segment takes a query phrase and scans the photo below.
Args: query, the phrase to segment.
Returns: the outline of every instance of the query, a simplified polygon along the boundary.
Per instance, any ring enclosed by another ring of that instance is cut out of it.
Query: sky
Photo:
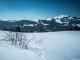
[[[20,20],[24,19],[24,15],[25,17],[25,19],[29,19],[30,20],[35,19],[46,18],[50,18],[64,14],[65,15],[69,15],[73,16],[80,17],[80,1],[78,0],[0,0],[0,20]]]

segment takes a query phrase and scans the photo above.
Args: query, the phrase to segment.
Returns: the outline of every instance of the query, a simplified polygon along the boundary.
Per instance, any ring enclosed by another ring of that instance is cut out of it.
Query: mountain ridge
[[[51,30],[57,31],[68,30],[66,29],[72,28],[77,25],[80,25],[80,18],[76,17],[74,17],[67,15],[61,15],[51,18],[43,19],[29,20],[17,20],[19,21],[15,20],[11,20],[5,21],[0,20],[0,30],[6,29],[7,30],[15,30],[13,29],[17,26],[20,26],[21,30],[23,26],[24,27],[24,31],[28,30],[27,31],[33,30],[34,31],[39,31],[41,29],[46,29],[48,31],[53,31]]]

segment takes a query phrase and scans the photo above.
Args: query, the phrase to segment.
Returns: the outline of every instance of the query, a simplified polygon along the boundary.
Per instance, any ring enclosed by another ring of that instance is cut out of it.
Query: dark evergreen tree
[[[21,32],[21,30],[19,26],[16,27],[16,32]]]
[[[75,29],[76,30],[78,30],[78,26],[76,24]]]
[[[33,32],[33,30],[29,31],[32,32]]]

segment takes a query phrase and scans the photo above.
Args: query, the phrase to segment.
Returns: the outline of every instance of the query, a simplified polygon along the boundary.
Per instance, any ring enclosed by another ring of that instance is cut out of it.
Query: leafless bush
[[[36,45],[37,43],[41,44],[43,39],[40,40],[39,41],[33,33],[31,38],[28,38],[28,37],[27,33],[19,32],[14,32],[10,31],[4,34],[6,35],[3,37],[7,38],[5,39],[12,42],[10,43],[13,45],[21,45],[23,49],[24,48],[28,48],[28,46],[29,44],[34,42]]]

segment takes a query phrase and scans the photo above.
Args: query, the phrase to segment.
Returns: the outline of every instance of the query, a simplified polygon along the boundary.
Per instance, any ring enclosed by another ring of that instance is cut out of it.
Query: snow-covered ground
[[[43,39],[43,43],[41,45],[33,47],[34,46],[33,44],[32,48],[27,49],[23,49],[19,47],[11,45],[11,44],[8,40],[8,42],[5,41],[3,36],[4,34],[4,32],[2,31],[0,31],[0,60],[80,60],[80,31],[69,31],[55,32],[40,33],[25,33],[30,35],[29,36],[29,37],[33,36],[30,34],[34,34],[35,35],[37,39]]]

